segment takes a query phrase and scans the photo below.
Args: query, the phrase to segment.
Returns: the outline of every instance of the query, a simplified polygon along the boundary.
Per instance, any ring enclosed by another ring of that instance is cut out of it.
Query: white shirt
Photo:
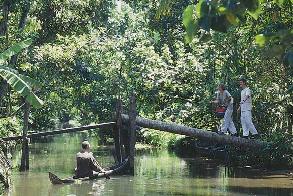
[[[241,108],[241,112],[247,111],[251,111],[252,109],[252,105],[251,90],[247,87],[245,88],[241,91],[241,100],[240,104]]]

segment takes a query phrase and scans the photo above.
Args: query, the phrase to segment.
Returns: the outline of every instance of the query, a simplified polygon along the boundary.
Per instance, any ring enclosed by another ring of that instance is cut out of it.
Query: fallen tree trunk
[[[196,137],[200,139],[212,141],[225,144],[231,144],[236,146],[251,147],[257,148],[258,147],[263,147],[269,144],[269,143],[257,140],[244,139],[244,138],[228,136],[226,135],[220,135],[214,132],[204,130],[190,127],[173,123],[169,123],[156,120],[152,120],[140,117],[136,117],[136,124],[141,127],[159,130],[159,131],[163,131],[172,133],[177,134],[189,136]],[[122,122],[124,123],[128,123],[129,121],[129,116],[125,114],[122,114]]]

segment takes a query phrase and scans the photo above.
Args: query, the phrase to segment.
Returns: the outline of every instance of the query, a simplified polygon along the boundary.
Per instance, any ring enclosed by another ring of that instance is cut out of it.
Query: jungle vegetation
[[[73,121],[82,124],[108,121],[112,119],[116,101],[120,97],[126,106],[131,92],[136,92],[139,115],[153,119],[176,122],[210,131],[215,129],[218,120],[214,115],[210,101],[215,95],[218,83],[225,83],[238,104],[240,99],[238,80],[241,75],[246,77],[253,92],[253,120],[265,140],[277,142],[292,154],[293,115],[293,4],[292,0],[201,0],[197,1],[185,0],[180,1],[164,0],[137,1],[89,0],[1,0],[0,25],[0,135],[5,136],[21,133],[23,111],[21,107],[26,99],[32,106],[29,124],[30,130],[38,131],[51,129],[62,123]],[[179,136],[153,131],[140,130],[140,139],[154,145],[165,146],[176,141]],[[234,117],[238,131],[241,131],[238,117],[235,110]]]

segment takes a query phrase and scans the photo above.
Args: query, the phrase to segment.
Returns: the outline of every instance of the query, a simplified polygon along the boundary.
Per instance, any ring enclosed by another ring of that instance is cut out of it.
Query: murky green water
[[[75,164],[75,154],[79,149],[79,144],[87,135],[75,135],[71,136],[67,134],[56,137],[53,143],[37,143],[30,146],[31,151],[30,158],[30,171],[22,173],[15,170],[13,173],[13,188],[5,195],[20,196],[45,196],[74,195],[78,196],[91,195],[179,195],[283,195],[293,195],[293,179],[285,175],[280,175],[276,174],[272,175],[264,174],[257,170],[245,169],[233,169],[222,166],[213,160],[209,160],[205,158],[179,158],[173,154],[169,153],[165,150],[150,150],[142,152],[138,152],[136,158],[136,167],[135,176],[113,176],[110,180],[100,179],[77,184],[63,185],[51,185],[48,178],[48,171],[55,173],[62,177],[67,177],[72,175]],[[90,137],[94,154],[102,165],[110,165],[115,162],[110,151],[103,147],[98,148],[98,141]],[[19,162],[20,153],[14,155],[14,163]]]

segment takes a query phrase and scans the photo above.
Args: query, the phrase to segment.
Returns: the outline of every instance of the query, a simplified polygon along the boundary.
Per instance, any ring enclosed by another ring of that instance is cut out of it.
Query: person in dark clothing
[[[82,141],[82,147],[81,151],[77,153],[76,158],[77,166],[75,170],[75,178],[79,178],[90,177],[97,173],[101,173],[99,172],[105,173],[105,171],[99,164],[94,157],[92,153],[91,151],[90,153],[90,145],[88,141],[84,141],[83,143]]]

